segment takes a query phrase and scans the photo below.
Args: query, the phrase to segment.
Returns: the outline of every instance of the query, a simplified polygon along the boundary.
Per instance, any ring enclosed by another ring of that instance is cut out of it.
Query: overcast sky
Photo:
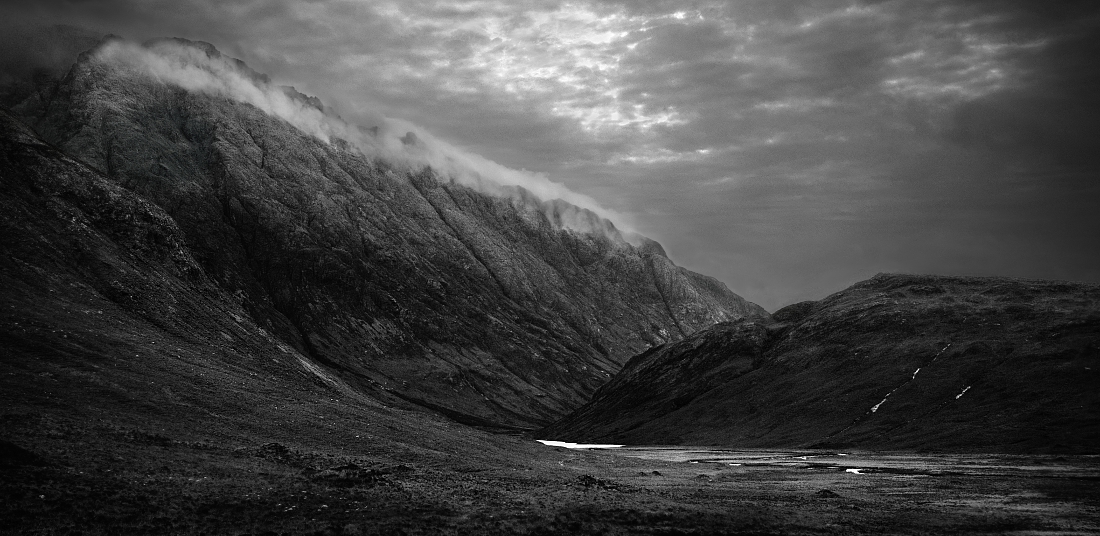
[[[1013,276],[1100,282],[1100,8],[1093,2],[985,1],[579,1],[484,1],[20,0],[8,3],[7,16],[71,23],[132,38],[175,36],[208,41],[272,78],[318,96],[348,119],[369,123],[378,113],[411,121],[453,144],[510,167],[545,174],[624,216],[622,224],[660,241],[676,263],[723,280],[732,290],[772,310],[795,301],[819,298],[882,271]]]

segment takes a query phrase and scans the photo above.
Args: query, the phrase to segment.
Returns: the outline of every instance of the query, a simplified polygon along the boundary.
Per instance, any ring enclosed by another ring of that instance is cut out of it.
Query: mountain
[[[1100,286],[1063,282],[989,278],[882,274],[819,301],[794,304],[773,313],[774,321],[744,320],[723,323],[636,356],[582,408],[541,432],[543,437],[572,441],[638,444],[724,445],[740,447],[796,447],[1024,452],[1100,451],[1100,299]]]
[[[470,474],[507,486],[523,485],[518,495],[537,496],[552,486],[551,504],[577,503],[568,484],[578,475],[558,471],[569,457],[529,440],[483,432],[418,409],[398,408],[362,394],[254,322],[235,296],[220,288],[188,251],[183,232],[166,212],[49,145],[7,113],[0,111],[0,372],[0,518],[4,533],[167,534],[289,533],[294,534],[394,534],[413,526],[440,533],[489,533],[501,511],[530,512],[533,506],[513,501],[489,501],[470,488]],[[552,532],[556,513],[551,510],[527,521]],[[460,504],[453,497],[474,497],[480,502]]]
[[[99,172],[112,183],[158,206],[178,227],[178,243],[216,288],[232,297],[244,317],[353,390],[393,404],[417,404],[469,424],[512,427],[544,426],[582,403],[632,355],[652,345],[672,341],[720,321],[746,317],[767,318],[766,312],[729,291],[722,283],[673,265],[656,242],[625,237],[609,220],[560,200],[542,199],[514,185],[488,193],[429,168],[374,154],[325,129],[336,123],[319,101],[271,81],[205,43],[166,39],[140,47],[109,38],[96,49],[82,54],[63,79],[31,94],[13,110],[49,143]],[[171,70],[157,54],[166,50],[187,60],[186,69]],[[351,129],[349,134],[373,143],[378,130]],[[114,59],[105,50],[137,57],[140,68]],[[134,294],[123,280],[111,296]],[[418,145],[411,132],[401,142]],[[246,100],[256,93],[269,100]]]
[[[258,433],[260,438],[293,437],[305,442],[317,432],[300,433],[325,416],[315,406],[336,403],[335,395],[355,405],[362,420],[395,420],[396,411],[350,389],[251,320],[236,298],[208,277],[186,247],[184,234],[164,211],[47,144],[9,114],[0,111],[0,245],[5,254],[0,257],[0,345],[3,351],[0,397],[0,435],[7,441],[29,432],[42,447],[51,438],[90,446],[95,429],[131,430],[139,443],[156,434],[191,437],[201,433],[220,435]]]

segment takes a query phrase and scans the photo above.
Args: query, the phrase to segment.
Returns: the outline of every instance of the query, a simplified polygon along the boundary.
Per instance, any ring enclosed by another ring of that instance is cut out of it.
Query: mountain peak
[[[19,109],[49,141],[104,173],[106,178],[163,208],[177,223],[202,270],[245,309],[256,324],[302,354],[325,374],[389,403],[427,407],[463,422],[526,427],[547,423],[577,406],[637,351],[684,336],[720,320],[767,314],[714,281],[671,264],[653,241],[632,246],[615,224],[594,210],[554,195],[562,191],[452,149],[417,128],[385,128],[376,136],[345,128],[309,100],[248,74],[247,66],[224,58],[216,49],[190,41],[162,40],[143,48],[129,43],[109,43],[77,65],[48,102],[32,95]],[[337,141],[356,134],[372,138],[349,150]],[[417,145],[406,150],[398,139],[411,132]]]

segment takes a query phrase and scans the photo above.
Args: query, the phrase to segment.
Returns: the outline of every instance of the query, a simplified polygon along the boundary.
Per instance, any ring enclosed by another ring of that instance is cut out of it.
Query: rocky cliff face
[[[610,222],[558,201],[540,200],[518,188],[508,196],[486,195],[426,169],[414,170],[365,155],[338,137],[325,142],[249,104],[160,82],[85,53],[61,82],[33,94],[15,110],[54,145],[103,173],[109,181],[159,206],[178,225],[181,245],[221,291],[228,293],[256,324],[358,390],[413,402],[472,424],[523,426],[550,422],[581,403],[630,357],[652,345],[672,341],[720,321],[768,315],[715,281],[675,266],[655,243],[628,244]],[[580,232],[561,226],[554,216],[565,209],[590,220],[597,232]],[[236,68],[258,85],[268,81],[237,62]],[[208,56],[221,55],[211,46],[182,42]],[[288,89],[285,94],[320,110],[320,104]]]
[[[718,444],[742,447],[794,447],[1015,451],[1096,451],[1100,446],[1100,424],[1093,408],[1100,407],[1100,287],[1094,285],[992,278],[880,275],[820,301],[799,303],[775,312],[773,322],[747,320],[724,323],[638,355],[584,407],[541,433],[551,439],[642,444]]]

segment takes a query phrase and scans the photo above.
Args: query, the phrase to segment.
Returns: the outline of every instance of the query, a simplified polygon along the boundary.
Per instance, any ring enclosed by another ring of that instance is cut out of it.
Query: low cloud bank
[[[592,198],[572,191],[541,174],[512,169],[454,146],[409,122],[377,115],[378,125],[365,129],[348,123],[324,108],[317,99],[305,96],[288,87],[272,84],[267,77],[251,70],[243,62],[220,54],[211,45],[180,40],[159,40],[144,45],[118,39],[104,44],[96,53],[97,60],[186,90],[224,97],[252,105],[270,115],[281,118],[303,132],[327,143],[336,138],[345,140],[368,156],[377,156],[412,169],[429,166],[441,176],[486,193],[524,201],[525,197],[517,189],[521,188],[543,201],[544,212],[550,221],[562,227],[584,232],[602,233],[620,241],[623,237],[616,227],[623,227],[622,217],[600,206]],[[600,218],[615,223],[610,226]]]

